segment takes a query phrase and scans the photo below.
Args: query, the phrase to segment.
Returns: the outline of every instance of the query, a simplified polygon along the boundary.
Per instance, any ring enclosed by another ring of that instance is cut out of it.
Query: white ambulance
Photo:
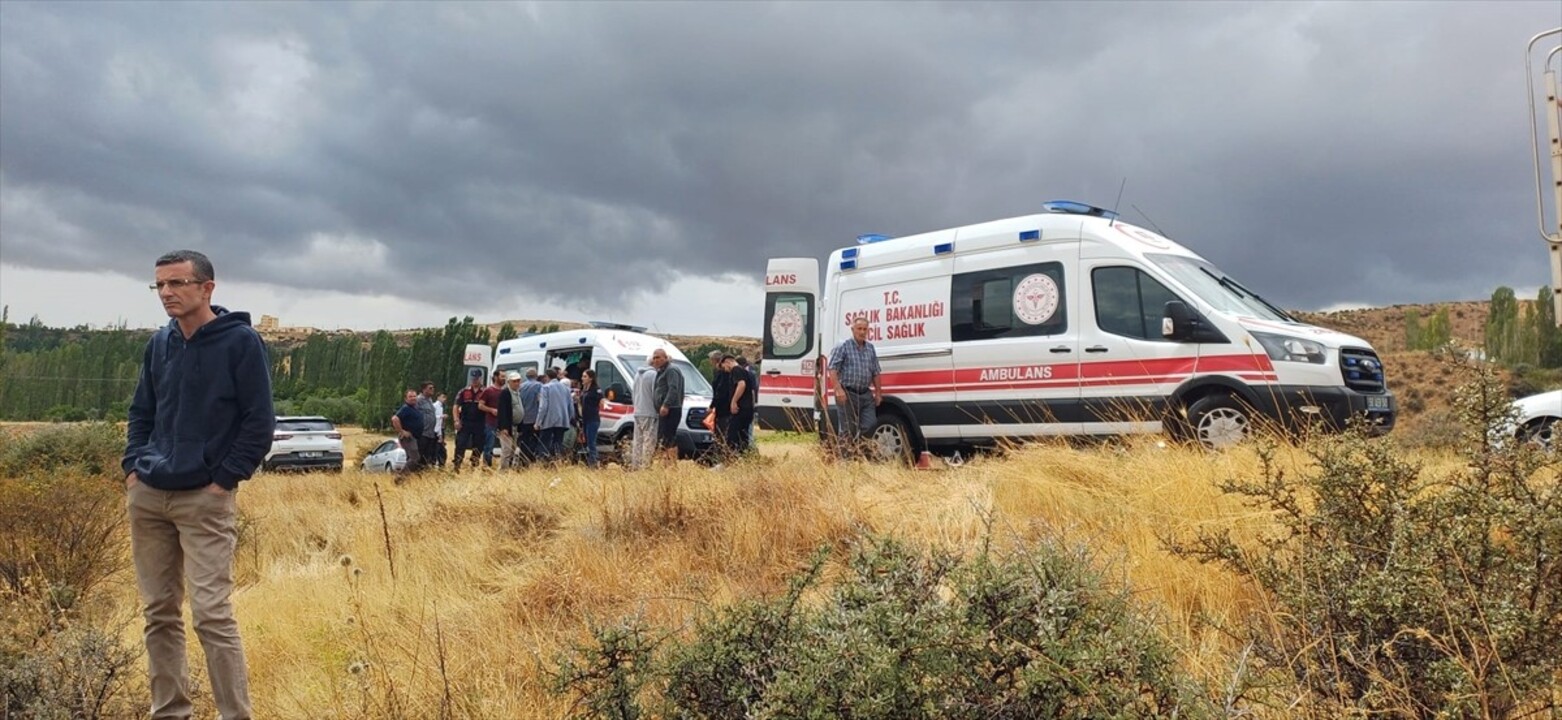
[[[493,359],[493,372],[540,370],[544,368],[563,368],[575,380],[587,367],[596,371],[598,383],[609,397],[602,409],[598,445],[609,445],[622,457],[627,457],[634,428],[632,389],[634,378],[640,368],[648,366],[650,355],[658,348],[665,350],[674,370],[683,374],[686,392],[678,434],[680,457],[700,457],[713,446],[715,439],[702,423],[713,393],[710,384],[680,350],[666,340],[638,332],[639,328],[609,323],[593,323],[593,328],[528,335],[499,343]]]
[[[882,455],[908,457],[917,450],[986,445],[1010,438],[1170,431],[1216,448],[1241,441],[1256,424],[1340,426],[1358,417],[1379,435],[1393,429],[1397,410],[1376,352],[1359,338],[1300,323],[1190,250],[1156,233],[1120,221],[1115,213],[1079,203],[1060,201],[1042,205],[1047,212],[894,239],[871,235],[830,255],[821,287],[816,259],[772,258],[767,268],[759,416],[762,427],[823,432],[820,409],[835,413],[825,365],[829,353],[850,335],[852,320],[866,317],[882,368],[883,399],[874,436]]]

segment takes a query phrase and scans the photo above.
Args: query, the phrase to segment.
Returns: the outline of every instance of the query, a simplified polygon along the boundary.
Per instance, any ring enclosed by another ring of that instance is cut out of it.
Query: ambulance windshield
[[[1147,258],[1161,267],[1164,271],[1214,308],[1237,315],[1283,322],[1297,322],[1294,318],[1233,279],[1208,262],[1195,257],[1165,254],[1147,254]]]

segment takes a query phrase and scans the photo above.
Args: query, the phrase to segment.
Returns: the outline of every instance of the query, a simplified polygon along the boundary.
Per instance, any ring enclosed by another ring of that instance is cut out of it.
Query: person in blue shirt
[[[400,444],[406,455],[406,461],[403,472],[416,472],[422,468],[422,459],[420,451],[420,439],[424,431],[424,414],[418,407],[420,395],[416,390],[408,389],[404,396],[404,405],[391,417],[391,424],[397,433]]]

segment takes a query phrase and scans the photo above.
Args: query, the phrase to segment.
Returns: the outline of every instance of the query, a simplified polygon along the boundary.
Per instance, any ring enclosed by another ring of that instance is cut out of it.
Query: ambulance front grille
[[[1347,387],[1362,392],[1382,392],[1385,388],[1385,378],[1381,361],[1375,353],[1369,350],[1356,348],[1342,348],[1340,352],[1340,366],[1343,379]]]

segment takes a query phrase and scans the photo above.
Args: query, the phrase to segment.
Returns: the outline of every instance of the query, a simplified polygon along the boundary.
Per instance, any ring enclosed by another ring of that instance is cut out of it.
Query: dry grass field
[[[546,670],[560,651],[586,637],[589,626],[635,613],[660,626],[679,627],[738,598],[777,594],[819,546],[845,547],[868,532],[969,552],[988,534],[1000,546],[1053,537],[1090,545],[1109,574],[1130,582],[1143,606],[1155,613],[1186,667],[1218,688],[1239,649],[1212,627],[1231,626],[1254,609],[1257,592],[1222,569],[1171,556],[1158,537],[1228,526],[1242,535],[1266,528],[1269,520],[1215,489],[1220,478],[1258,473],[1252,449],[1215,453],[1168,445],[1153,437],[1096,446],[1038,445],[956,468],[922,471],[856,463],[827,464],[803,441],[770,440],[762,459],[712,472],[691,464],[645,473],[575,468],[508,473],[424,474],[398,484],[386,475],[261,475],[244,485],[240,499],[243,518],[236,604],[248,651],[257,716],[277,718],[454,717],[497,718],[559,717],[568,711],[566,701],[548,692]],[[122,590],[124,610],[130,614],[134,595],[127,581]],[[1299,451],[1287,450],[1281,462],[1304,463]],[[139,640],[132,622],[126,640]]]

